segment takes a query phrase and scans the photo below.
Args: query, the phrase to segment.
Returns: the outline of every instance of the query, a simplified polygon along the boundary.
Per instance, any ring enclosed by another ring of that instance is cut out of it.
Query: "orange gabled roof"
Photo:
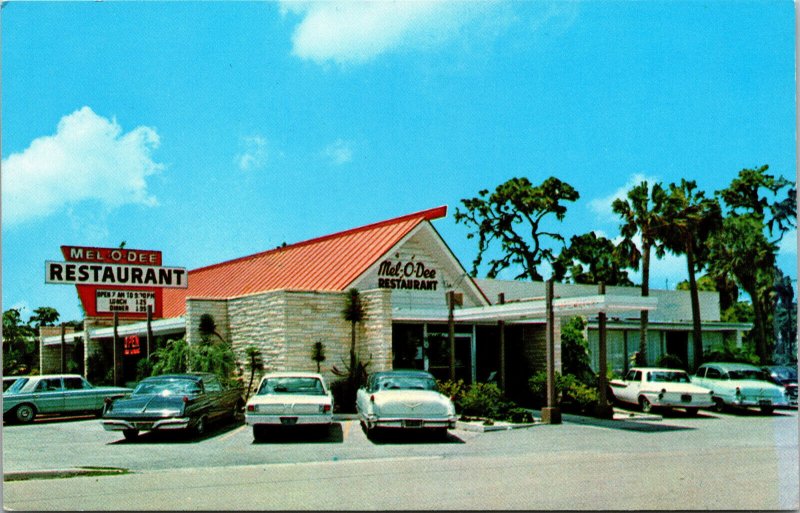
[[[186,298],[226,299],[261,292],[279,289],[341,291],[345,289],[422,221],[437,219],[446,216],[447,206],[442,206],[271,250],[193,270],[188,271],[188,289],[163,289],[163,316],[167,318],[184,315]]]

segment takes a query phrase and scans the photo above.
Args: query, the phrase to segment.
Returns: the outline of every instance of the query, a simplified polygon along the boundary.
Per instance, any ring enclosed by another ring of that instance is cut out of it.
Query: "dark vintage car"
[[[785,388],[789,399],[789,405],[792,407],[798,407],[798,372],[796,367],[774,365],[772,366],[766,366],[762,368],[767,374],[769,378],[772,382]]]
[[[105,400],[121,397],[131,392],[131,388],[103,386],[94,386],[81,376],[76,374],[54,374],[50,375],[16,376],[8,388],[3,390],[3,408],[4,420],[30,424],[38,414],[63,414],[91,413],[99,416],[103,410]],[[4,386],[7,378],[4,377]]]
[[[188,373],[184,374],[168,374],[146,378],[139,382],[129,397],[109,402],[103,415],[102,425],[106,431],[121,431],[126,439],[133,439],[142,431],[184,430],[199,435],[205,432],[208,423],[224,418],[237,419],[243,415],[244,402],[241,387],[229,387],[222,383],[218,377],[209,373]]]

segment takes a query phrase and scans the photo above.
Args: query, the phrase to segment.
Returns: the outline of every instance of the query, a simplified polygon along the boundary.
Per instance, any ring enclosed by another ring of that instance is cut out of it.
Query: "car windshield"
[[[727,374],[729,379],[734,380],[767,380],[766,374],[762,371],[757,369],[738,369],[736,370],[730,370]]]
[[[158,395],[165,396],[194,394],[198,394],[202,391],[200,386],[196,381],[187,379],[166,379],[164,380],[153,380],[140,382],[133,391],[133,395]]]
[[[310,377],[276,377],[263,380],[256,395],[279,394],[323,395],[325,395],[323,384],[318,378]]]
[[[9,393],[18,393],[25,385],[29,380],[28,378],[19,378],[4,392]]]
[[[376,380],[375,387],[376,390],[394,389],[408,390],[412,389],[427,390],[436,390],[437,388],[434,378],[419,376],[385,376]]]
[[[686,372],[676,371],[653,371],[647,373],[647,381],[652,382],[661,382],[684,383],[690,383],[690,379]]]

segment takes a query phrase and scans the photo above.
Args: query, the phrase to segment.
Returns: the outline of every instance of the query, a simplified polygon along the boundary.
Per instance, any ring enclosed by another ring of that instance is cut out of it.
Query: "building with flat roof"
[[[510,391],[526,389],[529,376],[545,367],[545,283],[471,278],[432,224],[448,213],[443,206],[367,225],[188,271],[188,287],[163,289],[162,317],[149,322],[138,319],[114,328],[105,320],[86,318],[83,331],[63,336],[42,336],[42,372],[52,372],[63,347],[83,356],[84,374],[93,353],[111,354],[118,368],[119,382],[135,381],[136,363],[154,350],[155,337],[184,337],[191,345],[200,339],[200,317],[207,313],[214,319],[218,332],[243,362],[248,345],[260,348],[266,371],[317,370],[312,355],[314,343],[323,342],[327,358],[321,368],[329,381],[336,379],[331,369],[348,360],[351,327],[342,314],[348,289],[359,289],[366,315],[357,328],[357,353],[370,372],[396,368],[424,368],[443,380],[449,376],[448,293],[453,292],[459,301],[453,308],[456,377],[470,383],[503,376]],[[631,356],[638,348],[639,311],[651,310],[647,357],[651,364],[663,353],[674,354],[690,365],[693,361],[689,292],[654,290],[644,299],[638,287],[608,287],[604,296],[597,293],[597,286],[555,284],[554,312],[556,317],[585,316],[592,363],[597,368],[598,313],[608,314],[608,362],[612,369],[626,370]],[[721,323],[718,293],[701,292],[704,347],[720,346],[725,342],[739,343],[750,325]],[[125,352],[125,338],[138,336],[140,350]],[[560,344],[556,344],[554,359],[556,370],[560,369]]]

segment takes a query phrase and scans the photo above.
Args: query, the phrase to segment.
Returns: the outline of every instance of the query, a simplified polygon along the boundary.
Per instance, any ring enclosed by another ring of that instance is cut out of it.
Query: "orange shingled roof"
[[[163,289],[163,315],[167,318],[184,315],[186,298],[225,299],[260,292],[282,289],[340,291],[345,289],[422,221],[436,219],[446,216],[447,206],[442,206],[271,250],[193,270],[188,271],[188,289]]]

